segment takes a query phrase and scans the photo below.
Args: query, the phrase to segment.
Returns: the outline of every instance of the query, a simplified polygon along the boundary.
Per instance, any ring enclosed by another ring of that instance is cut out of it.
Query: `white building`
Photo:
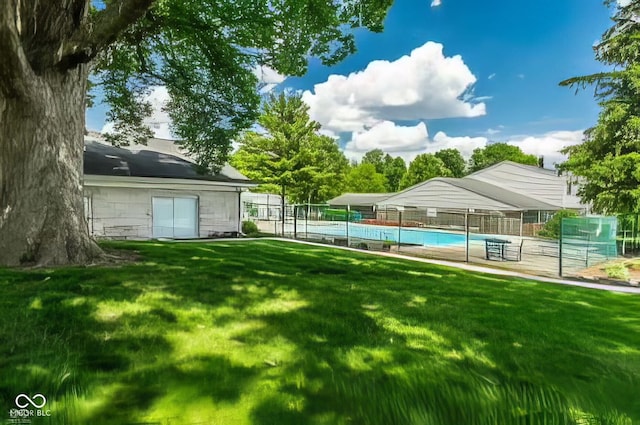
[[[84,166],[84,177],[85,211],[90,233],[97,237],[133,239],[166,238],[201,238],[230,234],[241,231],[241,192],[257,186],[236,170],[226,164],[217,175],[203,175],[196,172],[195,164],[180,152],[171,140],[151,139],[148,146],[135,145],[127,149],[115,147],[103,142],[100,138],[88,136],[85,141]]]

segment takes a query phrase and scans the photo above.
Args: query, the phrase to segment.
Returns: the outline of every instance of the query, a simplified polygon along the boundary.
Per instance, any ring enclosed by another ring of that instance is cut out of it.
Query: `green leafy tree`
[[[442,160],[431,154],[420,154],[411,162],[407,171],[400,183],[400,189],[404,189],[419,183],[426,181],[435,177],[451,177],[452,173],[445,165]]]
[[[387,153],[384,158],[383,173],[387,181],[387,192],[395,192],[399,190],[400,186],[400,182],[402,178],[405,174],[407,170],[406,163],[401,157],[397,157],[393,158]]]
[[[442,149],[433,155],[442,160],[445,165],[451,172],[453,176],[459,178],[465,175],[466,164],[464,159],[458,149],[452,148],[447,149]]]
[[[321,125],[309,119],[308,108],[299,95],[289,95],[282,93],[270,95],[258,120],[265,133],[247,132],[238,140],[240,147],[231,159],[231,164],[250,178],[264,184],[268,190],[277,190],[283,197],[288,196],[292,202],[316,202],[323,201],[341,192],[341,181],[349,164],[334,139],[318,134]]]
[[[538,158],[534,155],[524,153],[519,147],[503,143],[494,143],[482,148],[475,148],[469,162],[469,168],[470,172],[475,172],[506,160],[527,165],[538,165]]]
[[[572,210],[561,210],[556,212],[553,216],[543,227],[538,233],[539,236],[556,239],[559,239],[560,235],[561,222],[563,218],[577,217],[578,213]]]
[[[344,191],[354,193],[384,193],[386,190],[387,179],[383,175],[377,172],[375,167],[373,164],[364,162],[359,165],[350,168],[345,177],[345,186]]]
[[[266,65],[285,75],[303,75],[310,57],[317,57],[326,65],[333,64],[355,51],[353,27],[366,27],[379,32],[392,0],[335,2],[296,0],[265,2],[242,0],[19,0],[0,1],[0,265],[18,265],[23,259],[40,264],[85,263],[102,253],[90,238],[84,216],[81,185],[86,94],[89,73],[93,70],[95,83],[101,86],[111,108],[107,118],[115,122],[116,133],[110,138],[119,143],[145,141],[150,132],[142,123],[152,108],[143,98],[151,86],[165,85],[172,99],[167,106],[174,132],[202,167],[215,171],[227,160],[231,140],[254,121],[260,100],[256,90],[258,82],[254,72],[257,66]]]
[[[366,164],[372,164],[375,168],[376,172],[382,174],[384,173],[384,152],[380,149],[375,149],[368,152],[363,156],[361,163]]]
[[[624,7],[618,7],[613,17],[614,25],[604,33],[602,41],[594,47],[596,59],[615,70],[587,76],[571,78],[560,83],[565,86],[572,86],[577,88],[595,85],[595,96],[599,101],[601,109],[597,124],[586,131],[584,143],[566,148],[563,152],[570,157],[559,168],[581,178],[581,186],[578,193],[584,203],[591,203],[595,212],[611,214],[640,213],[640,101],[640,23],[637,18],[640,14],[640,4],[637,0]]]

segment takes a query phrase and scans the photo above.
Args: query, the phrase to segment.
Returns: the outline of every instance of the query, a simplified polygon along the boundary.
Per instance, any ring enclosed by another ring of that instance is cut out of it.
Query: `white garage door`
[[[178,238],[190,238],[198,236],[198,201],[196,197],[182,197],[178,198],[160,197],[152,197],[153,217],[153,237]]]

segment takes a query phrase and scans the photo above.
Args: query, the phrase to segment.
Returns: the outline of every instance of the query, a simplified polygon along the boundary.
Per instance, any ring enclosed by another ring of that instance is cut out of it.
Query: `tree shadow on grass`
[[[247,409],[254,424],[345,423],[387,424],[392,423],[572,423],[567,414],[575,406],[616,418],[616,408],[634,418],[640,417],[633,393],[638,381],[638,353],[623,356],[612,351],[625,348],[636,323],[619,318],[636,315],[638,303],[630,298],[538,284],[401,261],[281,243],[263,242],[247,244],[136,244],[144,258],[140,264],[119,268],[119,272],[71,269],[33,275],[11,274],[2,289],[21,292],[16,297],[41,306],[22,313],[34,336],[19,342],[9,327],[0,331],[14,337],[11,345],[23,351],[43,333],[55,337],[52,345],[68,351],[69,363],[81,372],[71,380],[75,385],[56,390],[55,379],[46,378],[54,395],[80,390],[79,394],[93,394],[99,405],[83,417],[90,423],[125,423],[164,406],[164,418],[179,416],[176,405],[188,406],[191,398],[236,403],[238,410]],[[228,353],[193,354],[178,351],[169,333],[183,333],[207,341],[227,329]],[[57,357],[48,350],[20,359],[7,347],[5,364],[31,365],[30,371],[49,368]],[[591,407],[587,402],[617,385],[630,393],[600,398]],[[105,305],[127,310],[110,317]],[[7,401],[18,384],[5,385]],[[240,406],[241,396],[250,394],[251,404]],[[608,302],[616,305],[610,309],[592,309]],[[14,306],[0,304],[12,311],[21,311]],[[208,333],[211,326],[220,333]]]

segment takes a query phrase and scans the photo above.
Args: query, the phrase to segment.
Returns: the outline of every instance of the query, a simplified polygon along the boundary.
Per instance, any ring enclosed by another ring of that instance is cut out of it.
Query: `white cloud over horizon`
[[[477,80],[460,56],[445,57],[443,53],[443,44],[428,42],[395,61],[376,60],[369,63],[365,69],[348,75],[332,75],[324,82],[315,85],[313,91],[304,91],[302,96],[304,101],[309,105],[311,118],[319,122],[325,129],[336,133],[347,132],[362,132],[375,126],[382,121],[435,119],[461,117],[473,117],[485,115],[486,107],[484,103],[476,101],[472,93],[473,85]]]
[[[383,122],[367,131],[360,133],[354,133],[352,140],[347,143],[344,150],[345,155],[351,160],[360,160],[366,152],[378,148],[393,156],[400,156],[408,163],[414,159],[417,155],[425,153],[434,153],[440,150],[450,148],[458,149],[466,161],[470,158],[474,149],[486,147],[489,141],[488,137],[450,136],[443,132],[438,132],[430,139],[426,125],[422,122],[415,126],[401,127],[391,122]],[[581,143],[583,139],[583,130],[567,131],[562,130],[549,132],[539,135],[507,137],[500,142],[520,147],[526,153],[544,157],[545,168],[553,168],[554,164],[564,161],[567,157],[559,152],[564,147]]]
[[[441,5],[441,0],[433,0],[431,3],[431,7],[437,7]]]

